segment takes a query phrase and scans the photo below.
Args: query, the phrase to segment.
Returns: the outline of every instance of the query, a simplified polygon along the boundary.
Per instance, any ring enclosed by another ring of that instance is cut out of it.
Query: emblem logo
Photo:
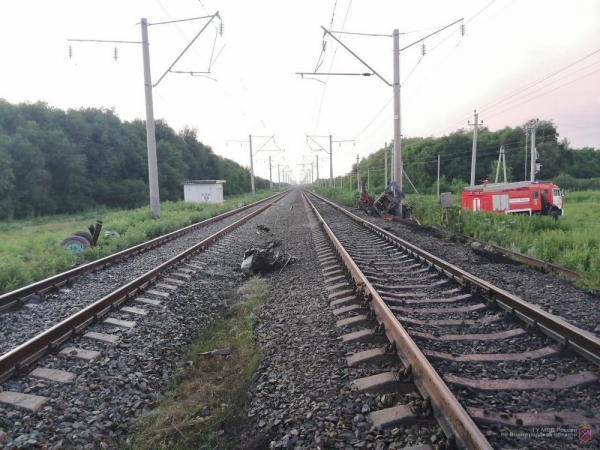
[[[591,429],[590,424],[583,422],[579,427],[579,438],[581,442],[586,443],[592,440],[592,433]]]

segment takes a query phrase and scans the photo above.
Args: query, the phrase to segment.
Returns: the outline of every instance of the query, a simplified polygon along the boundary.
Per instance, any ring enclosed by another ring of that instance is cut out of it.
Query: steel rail
[[[536,305],[530,303],[517,296],[459,268],[420,248],[353,214],[332,202],[311,192],[311,194],[346,215],[356,222],[378,234],[422,262],[451,278],[530,325],[538,329],[565,346],[570,348],[596,364],[600,364],[600,339],[591,333],[575,326],[563,319],[544,310]]]
[[[197,229],[218,221],[278,197],[287,193],[278,193],[266,198],[232,210],[197,223],[188,226],[119,252],[91,262],[53,276],[39,281],[4,294],[0,296],[0,312],[23,304],[33,296],[38,295],[42,296],[46,293],[54,289],[70,284],[76,278],[82,275],[96,270],[100,270],[106,266],[128,257],[136,255],[144,251],[152,249],[181,236]]]
[[[336,251],[347,268],[358,287],[363,289],[380,322],[385,325],[385,332],[390,342],[395,342],[398,354],[406,368],[411,367],[414,383],[424,397],[429,397],[434,411],[434,415],[448,436],[454,435],[459,443],[467,449],[486,449],[491,450],[492,446],[484,436],[418,347],[359,268],[332,231],[309,198],[303,193],[326,234],[332,242]]]
[[[64,320],[34,337],[10,351],[0,356],[0,382],[4,381],[20,370],[25,370],[35,361],[56,348],[60,344],[90,325],[122,303],[138,294],[142,293],[151,285],[157,281],[161,272],[170,269],[201,251],[207,246],[268,208],[276,202],[271,202],[224,228],[153,269]]]
[[[581,274],[570,269],[547,262],[509,249],[460,233],[442,227],[434,226],[428,227],[410,220],[403,219],[386,214],[381,216],[383,219],[400,223],[410,227],[422,229],[431,229],[440,232],[447,233],[463,242],[467,243],[476,242],[484,246],[490,247],[496,252],[508,258],[525,264],[533,268],[539,269],[541,271],[558,273],[570,279],[576,279],[581,278]]]

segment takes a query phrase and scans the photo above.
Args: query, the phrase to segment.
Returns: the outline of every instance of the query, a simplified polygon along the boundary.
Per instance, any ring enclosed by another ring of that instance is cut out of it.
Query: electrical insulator
[[[326,42],[324,39],[322,42],[322,51],[324,52],[326,49]]]
[[[465,34],[465,25],[463,24],[461,24],[461,29],[460,27],[461,32],[461,36],[464,36]]]
[[[72,59],[72,46],[69,46],[69,58]]]
[[[220,23],[219,28],[220,37],[221,36],[223,36],[223,32],[224,28],[223,23]]]
[[[421,50],[423,57],[426,53],[426,46],[424,42],[423,41],[421,48]]]
[[[115,45],[114,52],[114,60],[117,61],[118,57],[118,50],[116,46]]]

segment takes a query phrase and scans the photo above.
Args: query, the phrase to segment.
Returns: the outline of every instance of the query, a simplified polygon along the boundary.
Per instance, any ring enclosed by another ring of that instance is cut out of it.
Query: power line
[[[389,34],[383,34],[367,33],[353,32],[335,31],[331,30],[331,33],[345,34],[352,35],[356,35],[374,37],[384,37],[389,38],[393,36]]]
[[[322,42],[321,52],[318,59],[314,72],[316,72],[319,68],[321,64],[322,64],[321,59],[326,50],[327,41],[329,40],[329,36],[325,36],[325,40],[324,38]],[[334,6],[331,19],[330,22],[330,30],[332,26],[337,6],[337,0],[335,0]]]
[[[159,0],[156,0],[157,2],[175,26],[185,41],[188,41],[188,39],[179,27],[176,22],[168,12],[166,9]],[[195,49],[192,49],[194,53],[200,62],[200,56],[196,51]],[[209,13],[205,11],[208,16],[210,17]],[[193,20],[191,19],[185,19],[188,20]],[[158,24],[153,24],[156,25]]]
[[[201,6],[206,14],[209,14],[206,8],[202,2],[202,0],[199,0],[199,2]],[[218,31],[219,27],[217,27],[217,25],[213,23],[213,24]]]
[[[497,0],[493,0],[483,8],[473,16],[465,22],[465,26],[467,24],[474,19],[485,10],[495,2]]]
[[[572,80],[557,87],[541,94],[537,96],[520,103],[516,105],[496,113],[489,116],[487,117],[493,117],[497,115],[519,106],[547,94],[552,92],[558,89],[580,80],[594,74],[598,72],[600,72],[600,69],[599,69],[595,71],[587,74],[574,80]]]
[[[593,52],[549,74],[538,79],[522,88],[517,89],[511,93],[507,94],[509,96],[499,101],[488,107],[480,109],[482,112],[492,108],[498,104],[503,102],[536,85],[559,73],[564,71],[592,56],[600,52],[600,49],[598,49]]]
[[[314,134],[317,134],[318,124],[319,122],[327,86],[327,82],[329,78],[329,75],[326,79],[322,95],[318,113],[316,122],[315,127]],[[343,31],[344,29],[352,3],[352,0],[350,0],[346,13],[342,26],[341,30]],[[329,69],[328,71],[331,72],[339,44],[335,47],[334,51]],[[338,1],[336,0],[336,5]]]
[[[393,99],[393,95],[386,103],[382,108],[369,123],[354,139],[355,140],[367,129],[368,129],[370,125],[374,122],[385,109]]]
[[[485,111],[490,109],[494,106],[505,101],[514,96],[567,69],[588,58],[600,52],[600,48],[583,57],[558,69],[551,73],[535,80],[534,81],[501,96],[483,105],[484,106],[478,110]],[[434,136],[441,133],[462,123],[470,117],[470,114],[457,122],[431,133]],[[491,102],[493,105],[489,106]]]

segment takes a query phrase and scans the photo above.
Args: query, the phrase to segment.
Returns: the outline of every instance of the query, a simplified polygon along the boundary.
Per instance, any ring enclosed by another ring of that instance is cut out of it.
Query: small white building
[[[223,203],[223,184],[227,182],[224,180],[192,180],[183,182],[184,188],[184,201],[187,203],[207,203],[218,204]]]

